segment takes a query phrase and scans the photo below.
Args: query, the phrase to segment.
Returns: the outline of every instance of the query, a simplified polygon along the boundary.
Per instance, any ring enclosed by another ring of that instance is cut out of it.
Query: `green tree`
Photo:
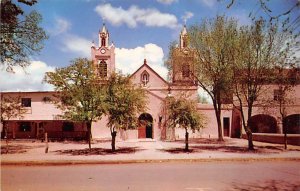
[[[286,41],[285,34],[278,31],[278,26],[268,23],[263,20],[259,20],[254,22],[251,26],[247,26],[241,27],[238,34],[239,40],[236,47],[235,58],[235,63],[233,67],[233,84],[234,94],[236,99],[233,103],[237,103],[237,107],[241,113],[242,123],[248,138],[248,149],[253,151],[254,147],[252,137],[252,132],[248,122],[252,115],[253,107],[263,105],[261,97],[262,98],[269,90],[267,85],[273,83],[278,77],[274,76],[274,71],[276,64],[281,58],[283,49],[282,48]]]
[[[167,101],[168,103],[167,108],[169,127],[174,129],[177,125],[178,126],[185,129],[186,133],[185,134],[185,151],[189,151],[189,135],[188,130],[190,129],[194,131],[199,129],[204,128],[205,121],[204,116],[201,115],[197,110],[196,106],[196,102],[187,99],[183,97],[176,98],[172,97],[169,97]]]
[[[91,148],[91,139],[92,135],[91,132],[92,122],[100,119],[106,110],[105,98],[106,92],[105,93],[106,88],[105,84],[103,84],[95,73],[92,62],[85,58],[78,58],[70,62],[73,63],[69,66],[64,68],[58,68],[53,72],[49,72],[45,74],[44,81],[53,85],[56,92],[58,93],[54,95],[59,99],[54,103],[64,112],[63,117],[70,120],[77,121],[81,121],[85,123],[87,128],[87,138],[90,150]]]
[[[30,6],[34,5],[38,1],[34,0],[18,0],[17,3],[13,2],[10,0],[1,0],[1,14],[0,41],[1,63],[6,69],[8,71],[13,71],[13,67],[18,66],[25,67],[30,64],[29,60],[29,56],[39,52],[43,47],[43,41],[48,38],[45,32],[39,25],[42,20],[41,16],[37,11],[33,11],[26,15],[25,14],[20,5],[23,4]]]
[[[188,32],[191,48],[195,53],[196,62],[195,67],[195,73],[193,74],[199,85],[204,91],[206,91],[212,100],[213,105],[218,126],[218,137],[219,141],[223,141],[223,134],[221,122],[221,111],[224,103],[231,103],[232,99],[231,84],[232,76],[232,72],[231,68],[234,61],[234,50],[237,39],[237,22],[232,19],[228,19],[224,16],[217,16],[216,18],[209,20],[205,20],[199,25],[191,26]]]
[[[1,120],[2,125],[3,123],[3,129],[4,135],[7,139],[8,138],[8,134],[7,136],[8,130],[9,128],[8,123],[4,123],[4,121],[8,121],[13,118],[23,118],[23,114],[27,111],[22,109],[21,100],[20,96],[15,96],[17,97],[11,96],[3,96],[3,93],[0,93],[1,94],[0,110],[1,116],[0,114]]]
[[[108,127],[110,128],[112,139],[112,151],[115,151],[115,141],[118,129],[123,129],[123,130],[136,128],[138,123],[137,114],[145,110],[146,104],[145,93],[144,89],[135,86],[131,81],[129,76],[125,76],[121,74],[116,73],[111,75],[108,81],[107,86],[107,93],[106,102],[108,106]]]

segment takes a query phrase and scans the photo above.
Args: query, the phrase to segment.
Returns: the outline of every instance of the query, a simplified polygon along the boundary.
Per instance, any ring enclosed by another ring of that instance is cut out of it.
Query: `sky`
[[[71,60],[80,57],[84,57],[91,58],[90,48],[93,41],[98,42],[98,32],[102,27],[104,22],[110,34],[110,43],[113,42],[116,48],[116,69],[121,71],[125,74],[130,74],[134,72],[143,64],[144,57],[150,66],[166,80],[168,71],[164,65],[164,62],[168,56],[168,48],[171,42],[178,41],[180,32],[185,22],[187,27],[198,24],[204,19],[217,17],[215,15],[223,15],[236,18],[239,25],[248,25],[252,23],[248,13],[254,12],[258,15],[266,15],[259,9],[258,0],[237,0],[230,9],[225,8],[232,0],[39,0],[39,2],[32,7],[26,6],[23,7],[26,13],[35,10],[39,12],[43,18],[41,25],[50,37],[44,42],[44,49],[38,54],[30,57],[31,65],[24,70],[20,68],[15,68],[15,73],[8,73],[2,68],[0,68],[0,91],[47,91],[53,89],[50,85],[41,82],[46,71],[52,71],[58,67],[64,67],[69,65]],[[295,4],[296,0],[271,0],[268,5],[272,10],[272,14],[282,13]]]

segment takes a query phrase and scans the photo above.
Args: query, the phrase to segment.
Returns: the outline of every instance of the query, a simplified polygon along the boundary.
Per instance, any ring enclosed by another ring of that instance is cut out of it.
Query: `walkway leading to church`
[[[147,139],[120,141],[116,143],[117,148],[117,152],[111,152],[111,144],[110,140],[99,140],[92,144],[92,150],[88,150],[88,145],[84,142],[49,142],[49,152],[45,154],[45,143],[39,142],[19,140],[9,142],[8,149],[5,141],[1,141],[1,165],[56,165],[79,164],[100,164],[123,163],[137,163],[181,161],[182,162],[217,161],[272,161],[276,160],[285,161],[289,161],[293,160],[300,161],[300,146],[296,146],[288,145],[288,150],[284,150],[284,146],[282,145],[258,142],[254,142],[256,150],[252,152],[247,151],[247,140],[241,139],[235,139],[227,138],[224,142],[220,143],[215,139],[196,139],[190,140],[189,152],[184,151],[184,140],[172,142],[162,141],[156,141],[152,139]]]

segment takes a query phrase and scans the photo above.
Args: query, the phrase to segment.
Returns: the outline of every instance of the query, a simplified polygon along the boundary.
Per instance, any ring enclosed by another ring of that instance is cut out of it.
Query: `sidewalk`
[[[80,164],[108,164],[131,163],[156,162],[199,162],[222,161],[265,161],[276,160],[280,161],[291,160],[300,161],[300,146],[296,146],[288,145],[288,150],[284,150],[283,145],[258,142],[254,142],[256,150],[251,152],[247,151],[247,140],[241,139],[235,139],[227,138],[222,144],[213,139],[198,139],[190,140],[189,148],[190,152],[184,152],[184,140],[172,142],[149,140],[145,139],[139,140],[129,140],[116,142],[117,152],[111,153],[111,142],[108,140],[95,140],[90,151],[86,142],[75,142],[71,141],[59,142],[49,142],[49,148],[48,153],[45,153],[45,143],[33,140],[19,140],[9,141],[8,145],[8,149],[5,141],[1,140],[1,165],[57,165]]]

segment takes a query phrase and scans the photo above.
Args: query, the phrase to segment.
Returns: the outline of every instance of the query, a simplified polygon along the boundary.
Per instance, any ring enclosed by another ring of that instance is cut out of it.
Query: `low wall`
[[[284,142],[284,134],[279,134],[261,133],[253,133],[253,141],[257,141],[264,142],[272,143],[283,144]],[[291,145],[296,145],[300,146],[300,134],[287,134],[287,143]],[[247,135],[245,134],[243,134],[243,138],[247,139]]]

